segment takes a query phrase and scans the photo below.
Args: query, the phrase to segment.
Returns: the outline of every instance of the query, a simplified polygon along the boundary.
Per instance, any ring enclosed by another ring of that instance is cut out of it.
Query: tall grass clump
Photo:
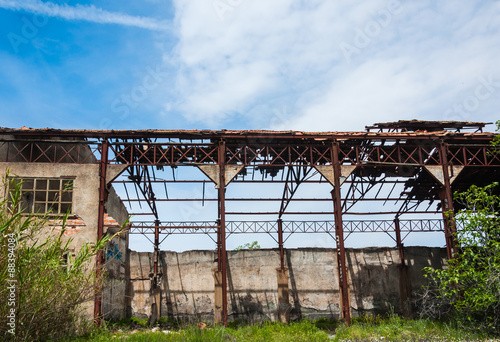
[[[71,239],[63,238],[67,216],[58,218],[63,224],[60,232],[51,231],[48,223],[55,218],[47,214],[36,214],[23,213],[21,183],[7,176],[4,180],[5,197],[0,203],[0,340],[9,341],[34,341],[55,340],[75,333],[90,324],[85,319],[85,303],[90,304],[94,294],[96,284],[95,267],[95,258],[98,251],[103,249],[112,237],[108,236],[97,242],[82,245],[79,250],[73,251],[70,247]]]

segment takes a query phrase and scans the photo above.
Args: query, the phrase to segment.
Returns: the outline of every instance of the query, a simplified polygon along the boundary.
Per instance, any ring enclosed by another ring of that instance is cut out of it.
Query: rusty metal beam
[[[282,222],[281,218],[277,220],[278,228],[278,242],[280,254],[280,270],[283,271],[284,271],[284,246],[283,235]]]
[[[226,146],[224,141],[220,141],[218,147],[219,182],[218,195],[219,200],[218,204],[219,218],[218,220],[219,224],[219,232],[218,236],[219,248],[218,269],[221,273],[222,279],[221,283],[222,289],[222,319],[224,326],[227,326],[228,315],[227,296],[227,262],[226,243],[225,202],[225,176],[226,154]]]
[[[247,179],[236,179],[230,182],[233,183],[268,183],[277,184],[282,183],[282,184],[286,183],[286,180],[281,180],[277,179],[273,180]],[[197,179],[191,180],[151,180],[151,183],[180,183],[178,184],[185,183],[205,183],[208,181]],[[323,184],[328,183],[324,180],[308,180],[310,179],[304,181],[301,183],[319,184]],[[404,184],[407,180],[385,180],[384,183],[391,183]],[[115,184],[128,183],[132,183],[131,181],[123,180],[117,180],[112,182]],[[344,183],[353,183],[353,181],[346,180]]]
[[[219,223],[204,221],[198,222],[162,222],[160,229],[160,234],[214,234],[218,232]],[[259,233],[276,234],[280,233],[277,221],[226,221],[226,233],[233,234]],[[294,233],[335,233],[335,226],[334,221],[285,221],[281,220],[281,228],[283,233],[291,234]],[[363,221],[343,220],[343,227],[344,233],[390,233],[394,232],[394,221],[390,220],[369,220]],[[405,220],[397,219],[400,227],[399,231],[406,233],[405,237],[401,238],[401,242],[409,233],[420,232],[444,232],[443,219],[415,220]],[[131,234],[154,234],[155,230],[155,226],[154,221],[144,221],[140,222],[132,222],[129,232]]]
[[[296,166],[324,166],[332,163],[330,147],[316,142],[296,144],[288,143],[259,144],[251,145],[241,140],[239,144],[225,146],[228,153],[226,161],[228,165],[271,167]],[[371,141],[365,146],[354,145],[347,143],[338,146],[339,156],[345,166],[349,165],[361,167],[374,166],[410,166],[439,165],[439,158],[434,141],[429,140],[428,144],[420,144],[419,141],[395,145],[388,145],[384,139],[380,139],[380,144],[376,145]],[[145,165],[165,165],[176,166],[191,165],[195,166],[217,164],[217,149],[215,144],[206,146],[197,144],[169,145],[145,144],[136,143],[138,145],[127,145],[126,148],[113,148],[114,156],[109,163]],[[478,144],[470,146],[448,146],[450,155],[450,162],[457,166],[498,166],[500,162],[500,157],[493,154],[493,148],[487,144]]]
[[[402,242],[401,236],[401,232],[400,223],[399,217],[396,217],[394,220],[395,231],[397,247],[399,251],[400,255],[401,265],[404,266],[405,266],[404,246]]]
[[[331,193],[334,207],[335,229],[337,248],[337,260],[340,292],[341,298],[341,305],[342,317],[348,326],[350,325],[350,302],[347,276],[347,270],[343,231],[341,199],[340,182],[340,177],[341,171],[339,157],[338,147],[337,143],[333,143],[332,146],[333,164],[334,172],[334,187]]]
[[[440,194],[443,215],[443,219],[445,230],[445,234],[448,260],[454,257],[456,250],[456,231],[457,233],[455,222],[453,208],[453,201],[449,170],[449,164],[446,145],[443,142],[440,146],[440,156],[443,173],[443,187]]]
[[[305,180],[309,173],[310,173],[311,169],[306,166],[299,166],[294,168],[293,166],[289,166],[286,178],[286,182],[284,187],[283,194],[281,200],[280,211],[279,209],[278,219],[281,219],[286,209],[291,201],[301,183]]]
[[[170,198],[160,199],[156,198],[155,201],[158,202],[189,202],[218,201],[218,198]],[[255,201],[259,202],[266,201],[276,202],[277,201],[283,201],[283,198],[225,198],[226,202],[233,201],[239,202],[240,201],[246,201],[250,202]],[[331,198],[289,198],[285,201],[290,202],[295,201],[299,202],[310,201],[326,201],[331,202]],[[363,198],[359,201],[372,202],[376,202],[397,201],[402,200],[399,198]],[[147,199],[135,198],[130,199],[122,199],[123,202],[147,202]],[[280,211],[279,213],[285,214],[285,211]]]
[[[181,142],[190,138],[189,132],[176,132],[179,142],[152,142],[150,137],[169,139],[168,135],[152,135],[147,132],[136,131],[135,137],[121,136],[114,142],[110,142],[110,154],[109,163],[116,164],[152,166],[217,165],[217,144],[212,142],[214,137],[233,140],[226,145],[227,157],[226,164],[233,166],[258,166],[275,167],[308,165],[309,166],[323,166],[332,164],[330,147],[324,143],[329,139],[342,139],[338,146],[340,159],[343,166],[395,166],[400,165],[431,166],[440,165],[439,157],[435,147],[439,138],[446,142],[449,156],[449,162],[456,166],[500,166],[500,156],[494,154],[493,147],[487,143],[494,138],[495,134],[477,133],[462,134],[426,133],[376,133],[359,135],[355,133],[347,134],[328,133],[306,134],[299,135],[294,132],[277,134],[273,139],[263,139],[263,143],[256,139],[249,139],[242,130],[238,136],[225,133],[210,132],[204,139],[211,143]],[[17,140],[6,140],[0,141],[0,147],[8,152],[2,155],[2,161],[15,162],[84,163],[95,162],[95,148],[88,147],[94,142],[73,141],[57,142],[45,141],[40,143],[25,138],[36,136],[41,140],[57,136],[57,132],[38,131],[38,137],[35,132],[15,131]],[[74,131],[58,132],[64,136],[83,137]],[[101,136],[117,137],[116,132],[100,132]],[[7,135],[7,131],[0,131],[0,140],[2,134]]]
[[[382,215],[395,215],[401,212],[398,211],[381,211],[377,212],[344,212],[345,215],[367,216]],[[278,215],[280,212],[226,212],[226,215],[239,215],[237,216],[246,215]],[[330,211],[324,211],[320,212],[286,212],[285,215],[331,215],[334,213]],[[408,211],[404,214],[430,214],[441,213],[441,211]],[[149,215],[151,214],[137,213],[132,214],[135,215]]]

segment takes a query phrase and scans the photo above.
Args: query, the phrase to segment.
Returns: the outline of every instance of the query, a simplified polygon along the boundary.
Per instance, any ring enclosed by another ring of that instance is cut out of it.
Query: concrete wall
[[[123,232],[111,240],[105,252],[105,265],[108,275],[106,285],[103,291],[102,306],[103,304],[103,314],[107,319],[118,320],[126,317],[126,310],[128,303],[126,299],[127,288],[128,270],[127,264],[129,248],[129,236],[127,232]],[[129,216],[125,206],[118,196],[112,186],[109,191],[106,207],[108,213],[105,217],[105,233],[112,236],[120,230],[123,224]]]
[[[214,311],[214,272],[217,266],[215,251],[191,251],[180,253],[164,251],[161,255],[163,277],[162,282],[162,315],[183,320],[213,321]],[[265,320],[278,320],[278,295],[277,272],[279,265],[279,251],[274,249],[246,250],[228,252],[228,300],[229,316],[230,320],[243,319],[251,322]],[[285,263],[288,273],[288,284],[290,303],[288,310],[291,319],[328,317],[340,318],[340,300],[338,282],[336,253],[335,249],[306,248],[285,250]],[[352,315],[356,316],[366,313],[379,313],[390,312],[391,306],[396,313],[402,311],[399,286],[400,270],[399,252],[395,248],[366,248],[364,249],[347,249]],[[130,251],[130,263],[129,314],[138,317],[148,317],[151,313],[151,283],[149,276],[153,266],[151,253],[142,253]],[[412,292],[418,291],[425,282],[421,270],[424,266],[443,267],[446,255],[445,249],[422,247],[407,247],[405,252]]]
[[[128,304],[126,300],[128,272],[127,266],[128,254],[128,234],[121,234],[111,240],[104,253],[105,263],[105,267],[107,274],[106,284],[103,290],[102,305],[104,315],[107,319],[118,320],[126,317],[126,309]],[[114,227],[108,227],[107,234],[115,234],[120,228],[119,225]]]
[[[70,218],[81,220],[81,226],[77,234],[71,234],[72,241],[71,247],[77,249],[83,244],[89,242],[95,242],[97,238],[97,230],[99,195],[99,165],[95,164],[66,164],[62,163],[55,166],[50,163],[12,163],[0,162],[0,179],[4,179],[8,170],[11,176],[28,177],[74,177],[73,192],[73,211],[74,215]],[[116,221],[119,225],[124,222],[128,215],[125,207],[117,195],[113,188],[111,188],[108,197],[107,210],[110,216],[116,215]],[[5,188],[0,185],[0,198],[4,197]]]
[[[72,240],[71,247],[78,249],[78,247],[87,242],[95,242],[97,238],[97,216],[99,200],[99,172],[98,165],[94,164],[59,164],[55,166],[49,163],[0,163],[0,177],[3,178],[8,168],[11,176],[30,177],[75,177],[73,192],[73,212],[84,221],[84,228],[80,230],[77,234],[72,235]],[[3,186],[1,190],[3,192]]]
[[[94,243],[97,239],[97,232],[99,193],[99,164],[78,164],[62,163],[55,165],[48,163],[14,163],[0,162],[0,179],[3,179],[9,170],[10,176],[29,177],[74,177],[73,192],[73,214],[68,219],[64,237],[71,239],[70,248],[76,252],[84,243]],[[111,277],[104,290],[103,303],[103,312],[107,317],[118,319],[124,317],[127,305],[125,301],[126,285],[126,272],[125,263],[128,251],[128,233],[114,239],[105,252],[106,268]],[[106,210],[104,226],[104,233],[113,234],[119,229],[128,216],[127,210],[114,190],[110,188]],[[112,179],[122,170],[124,166],[114,165],[109,168],[108,179]],[[49,222],[56,231],[60,230],[61,220]],[[89,317],[93,315],[92,307],[93,303],[89,302],[87,306]],[[0,185],[0,198],[4,197],[5,188]],[[47,229],[47,234],[51,231]]]

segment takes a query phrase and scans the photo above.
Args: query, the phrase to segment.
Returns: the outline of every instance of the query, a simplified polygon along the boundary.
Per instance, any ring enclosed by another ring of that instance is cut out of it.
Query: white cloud
[[[242,1],[240,5],[225,13],[222,21],[214,6],[218,1],[176,1],[176,25],[179,41],[176,51],[176,56],[179,66],[178,90],[184,99],[183,109],[188,118],[216,125],[226,116],[245,113],[267,95],[278,96],[276,92],[288,92],[294,88],[315,86],[308,73],[318,74],[324,72],[323,68],[331,64],[332,59],[339,59],[340,55],[336,48],[335,32],[347,25],[340,20],[340,15],[336,14],[338,25],[321,15],[322,12],[333,13],[339,12],[341,6],[328,2],[296,7],[290,1],[274,1],[267,4]],[[316,35],[320,39],[313,39]]]
[[[29,0],[25,1],[15,0],[0,0],[0,8],[18,11],[23,11],[53,17],[57,17],[69,20],[81,20],[106,24],[116,24],[128,26],[132,26],[152,30],[162,31],[170,29],[170,25],[166,22],[156,20],[151,18],[132,16],[126,14],[114,12],[109,12],[91,5],[90,6],[80,5],[70,6],[66,4],[61,5],[49,2],[43,2],[39,0]]]
[[[460,118],[447,114],[447,109],[464,100],[475,89],[481,76],[490,76],[500,81],[500,66],[496,61],[499,54],[500,4],[495,1],[475,1],[460,3],[451,0],[438,2],[424,0],[409,2],[382,0],[349,4],[322,0],[305,2],[288,0],[277,0],[272,2],[236,0],[175,0],[175,31],[179,40],[172,57],[177,63],[176,95],[181,98],[180,108],[188,119],[214,127],[223,125],[224,119],[242,116],[256,126],[282,129],[315,130],[358,130],[376,121],[412,118],[444,120]],[[492,96],[474,110],[460,116],[465,120],[494,120],[493,108],[498,105],[498,96]],[[340,47],[342,43],[353,45],[362,42],[349,58]],[[285,107],[289,108],[287,117],[276,120],[274,113]]]

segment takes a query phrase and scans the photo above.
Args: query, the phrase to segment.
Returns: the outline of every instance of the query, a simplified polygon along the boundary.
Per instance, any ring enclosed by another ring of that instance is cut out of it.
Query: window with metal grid
[[[21,177],[15,177],[9,183],[9,191],[13,191],[18,187],[22,195],[18,204],[18,209],[23,213],[46,214],[59,214],[72,213],[73,183],[75,178],[43,178]],[[9,196],[9,205],[12,205],[12,200]]]

